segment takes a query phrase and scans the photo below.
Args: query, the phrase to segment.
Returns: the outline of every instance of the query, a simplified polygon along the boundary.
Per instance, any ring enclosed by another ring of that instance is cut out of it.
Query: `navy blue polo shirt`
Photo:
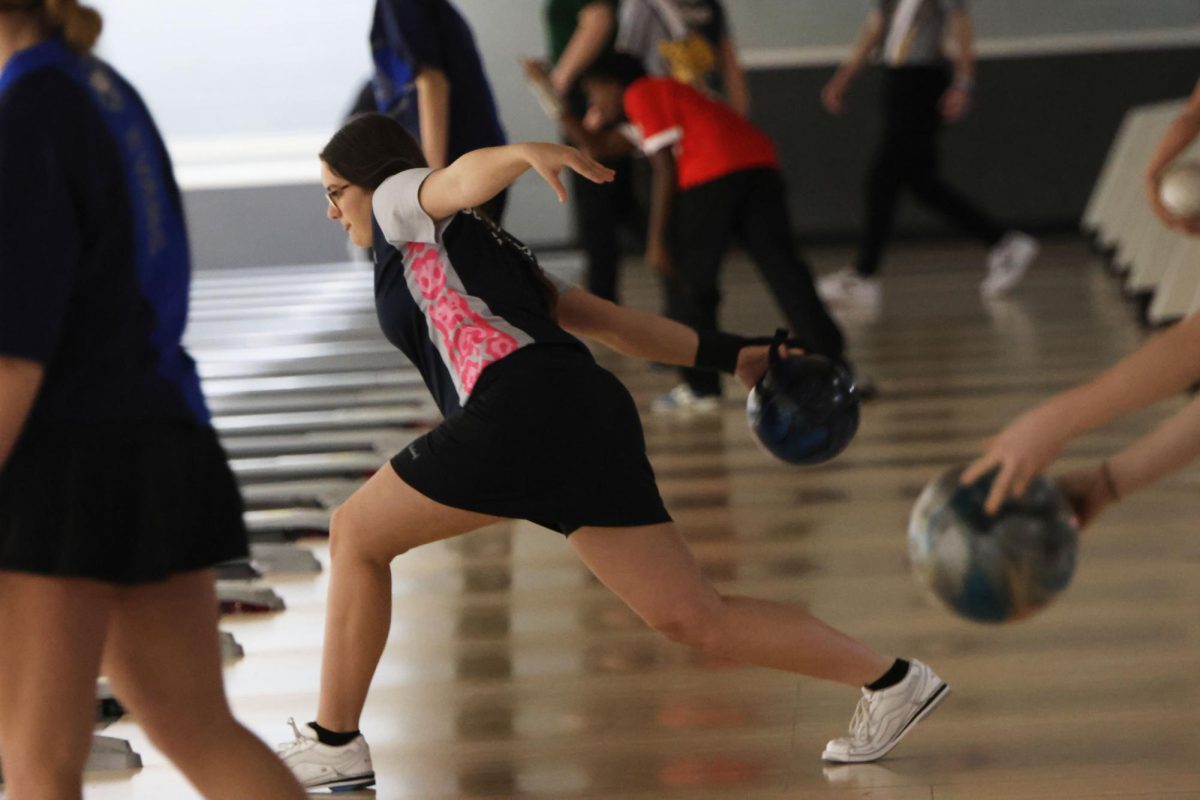
[[[373,194],[376,309],[383,333],[415,365],[445,417],[452,415],[466,404],[482,372],[492,364],[531,344],[567,345],[589,353],[581,342],[558,326],[536,276],[541,271],[531,251],[514,237],[473,211],[463,211],[436,225],[419,204],[419,188],[431,170],[414,168],[386,179]],[[546,278],[562,293],[573,286],[546,273]]]
[[[396,119],[416,138],[420,139],[420,123],[415,78],[423,67],[435,68],[446,74],[450,87],[448,157],[451,161],[472,150],[505,144],[506,140],[490,85],[472,33],[465,19],[447,0],[377,0],[371,37],[371,44],[375,66],[374,86],[378,110]]]
[[[16,54],[0,73],[0,354],[44,364],[46,377],[28,422],[29,426],[122,419],[184,419],[207,423],[209,418],[194,363],[181,346],[187,313],[190,261],[181,201],[164,144],[138,93],[108,65],[93,57],[76,55],[57,37]]]

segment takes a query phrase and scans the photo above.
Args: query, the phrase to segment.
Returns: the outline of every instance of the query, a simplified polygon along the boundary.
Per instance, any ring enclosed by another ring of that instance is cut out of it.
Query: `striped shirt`
[[[953,13],[966,10],[966,0],[876,0],[879,9],[885,19],[885,36],[881,59],[885,65],[892,67],[940,64],[946,60],[944,44],[947,18]]]

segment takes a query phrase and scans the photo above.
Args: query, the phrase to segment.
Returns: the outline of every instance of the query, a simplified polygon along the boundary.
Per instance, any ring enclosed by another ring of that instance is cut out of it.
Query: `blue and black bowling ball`
[[[996,473],[991,472],[969,485],[959,485],[964,467],[954,467],[929,484],[920,495],[911,514],[908,533],[909,555],[916,580],[932,595],[961,617],[981,623],[1002,623],[1024,619],[1048,605],[1067,587],[1075,570],[1079,530],[1071,504],[1052,480],[1040,475],[1034,479],[1020,497],[1008,499],[994,517],[984,512],[984,505]]]
[[[847,447],[858,429],[860,414],[860,402],[853,376],[847,368],[823,356],[811,355],[784,358],[779,355],[777,347],[772,345],[768,370],[751,391],[747,405],[747,417],[754,436],[766,451],[788,463],[802,465],[820,464],[832,459]]]

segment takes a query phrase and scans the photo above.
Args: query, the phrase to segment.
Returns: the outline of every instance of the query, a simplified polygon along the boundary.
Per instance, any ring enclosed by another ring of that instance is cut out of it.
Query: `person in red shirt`
[[[650,267],[667,279],[669,316],[698,330],[718,329],[719,269],[729,247],[737,240],[746,247],[803,349],[844,362],[844,337],[816,292],[809,266],[796,249],[786,201],[786,190],[774,145],[768,136],[728,106],[679,81],[664,77],[646,77],[640,62],[620,53],[596,60],[583,78],[590,108],[585,120],[563,123],[570,136],[587,149],[598,153],[637,147],[650,159],[654,173],[646,258]],[[657,410],[716,410],[719,406],[720,378],[712,373],[683,369],[684,382],[654,403]]]

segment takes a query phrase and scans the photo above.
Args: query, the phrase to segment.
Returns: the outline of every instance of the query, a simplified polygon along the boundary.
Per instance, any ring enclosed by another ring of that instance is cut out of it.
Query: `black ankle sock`
[[[901,659],[897,659],[885,674],[874,682],[864,687],[871,691],[876,691],[893,687],[905,679],[909,671],[910,665],[908,661]]]
[[[343,746],[348,744],[360,735],[360,731],[356,730],[349,732],[338,732],[327,730],[314,721],[307,724],[317,734],[317,738],[320,743],[329,746]]]

